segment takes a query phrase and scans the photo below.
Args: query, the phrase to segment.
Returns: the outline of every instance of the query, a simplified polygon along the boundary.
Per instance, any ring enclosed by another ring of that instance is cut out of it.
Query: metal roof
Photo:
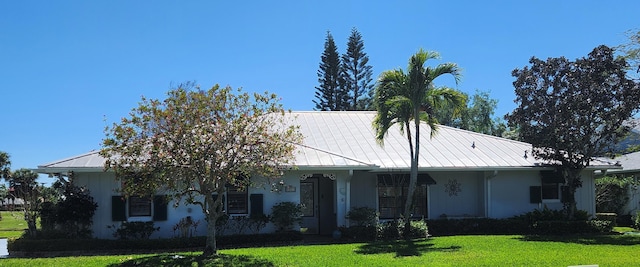
[[[312,148],[330,152],[336,157],[355,159],[359,162],[369,165],[373,165],[383,169],[410,169],[410,161],[408,141],[397,125],[389,129],[382,146],[377,143],[372,123],[376,113],[372,112],[344,111],[340,112],[321,111],[311,112],[293,112],[289,115],[294,117],[293,122],[300,125],[300,129],[304,136],[304,145]],[[530,154],[531,148],[530,144],[482,134],[445,126],[439,126],[437,133],[434,137],[430,139],[430,128],[425,124],[421,124],[419,160],[419,168],[493,168],[516,167],[535,167],[537,162]],[[300,150],[297,160],[297,164],[303,166],[327,165],[325,159],[309,153],[305,150]],[[525,150],[529,156],[525,158]]]
[[[622,167],[622,169],[616,170],[612,170],[609,172],[614,173],[619,173],[636,172],[640,172],[640,152],[633,152],[635,153],[631,153],[616,157],[616,158],[613,160],[618,162]]]
[[[343,111],[339,112],[323,111],[289,112],[289,123],[299,125],[304,138],[303,143],[298,145],[295,163],[301,169],[359,169],[375,171],[380,170],[408,170],[410,166],[408,141],[397,125],[389,129],[382,146],[377,143],[372,123],[376,113],[369,111]],[[496,169],[530,168],[543,165],[543,162],[536,160],[530,153],[532,148],[530,144],[440,125],[435,136],[430,139],[430,128],[425,124],[421,124],[419,160],[419,169],[483,169],[487,170]],[[38,166],[37,171],[47,173],[72,170],[76,171],[102,169],[105,161],[96,151]]]

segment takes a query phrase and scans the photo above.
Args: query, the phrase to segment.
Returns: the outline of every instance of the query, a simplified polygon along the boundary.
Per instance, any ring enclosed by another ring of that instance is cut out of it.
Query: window
[[[405,202],[408,194],[408,175],[398,175],[393,177],[379,177],[378,182],[378,198],[380,218],[386,219],[399,217],[403,214]],[[413,202],[413,217],[427,217],[427,211],[426,184],[420,184],[416,187],[415,198]]]
[[[548,200],[560,200],[560,184],[558,183],[543,183],[541,189],[541,193],[542,199],[543,201]]]
[[[112,221],[127,221],[129,217],[152,217],[152,221],[166,221],[168,217],[168,200],[165,195],[155,195],[153,199],[149,198],[133,197],[126,198],[123,196],[111,196],[111,211]],[[127,214],[127,209],[128,211],[128,217]]]
[[[152,202],[150,198],[134,197],[130,197],[129,200],[129,217],[151,216],[151,204]]]
[[[313,217],[314,215],[315,200],[314,191],[314,184],[311,182],[300,182],[300,193],[301,197],[300,198],[301,204],[301,209],[303,216],[308,217]]]
[[[235,187],[227,187],[227,209],[228,214],[248,214],[248,197],[247,190],[243,188]]]
[[[246,189],[232,186],[228,186],[226,189],[226,194],[223,195],[222,200],[221,207],[221,211],[227,214],[248,214],[248,194]],[[213,194],[214,200],[216,200],[218,196],[217,194]]]

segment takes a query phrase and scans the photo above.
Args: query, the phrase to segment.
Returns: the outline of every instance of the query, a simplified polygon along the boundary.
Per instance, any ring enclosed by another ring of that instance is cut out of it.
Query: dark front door
[[[300,200],[303,207],[303,218],[301,227],[306,229],[306,233],[312,234],[331,235],[336,228],[335,205],[335,196],[334,181],[320,175],[316,175],[300,182]]]

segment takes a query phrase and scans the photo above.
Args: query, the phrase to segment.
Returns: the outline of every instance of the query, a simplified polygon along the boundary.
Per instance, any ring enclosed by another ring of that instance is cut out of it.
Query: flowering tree
[[[160,190],[164,190],[178,203],[194,204],[200,206],[208,223],[205,256],[216,254],[216,233],[215,222],[222,214],[222,199],[214,196],[223,194],[226,186],[230,185],[245,189],[253,182],[247,177],[266,177],[275,178],[282,175],[282,169],[292,162],[296,144],[302,139],[297,127],[291,126],[285,120],[284,111],[276,96],[268,93],[251,95],[228,87],[222,88],[217,85],[206,91],[188,82],[168,92],[168,97],[162,101],[143,98],[139,106],[131,111],[130,116],[106,129],[107,136],[103,142],[104,147],[100,153],[107,159],[105,168],[115,171],[117,179],[122,180],[122,192],[128,196],[149,196]]]

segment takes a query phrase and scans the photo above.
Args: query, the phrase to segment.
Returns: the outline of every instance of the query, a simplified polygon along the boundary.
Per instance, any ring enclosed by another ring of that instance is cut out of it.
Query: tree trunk
[[[404,213],[405,221],[404,230],[403,234],[405,239],[410,239],[412,210],[415,190],[417,182],[418,168],[419,142],[419,127],[420,123],[419,116],[419,112],[417,109],[414,113],[415,133],[415,146],[413,152],[411,162],[411,168],[409,184],[406,200]]]
[[[565,173],[567,173],[567,188],[566,192],[561,192],[568,194],[562,198],[564,198],[563,205],[566,213],[569,220],[575,220],[575,214],[577,207],[575,198],[575,194],[576,190],[581,183],[579,179],[580,170],[576,171],[577,170],[569,170]]]
[[[210,213],[211,214],[207,214],[207,236],[206,241],[205,248],[203,252],[203,256],[207,257],[217,255],[216,232],[216,218]]]

